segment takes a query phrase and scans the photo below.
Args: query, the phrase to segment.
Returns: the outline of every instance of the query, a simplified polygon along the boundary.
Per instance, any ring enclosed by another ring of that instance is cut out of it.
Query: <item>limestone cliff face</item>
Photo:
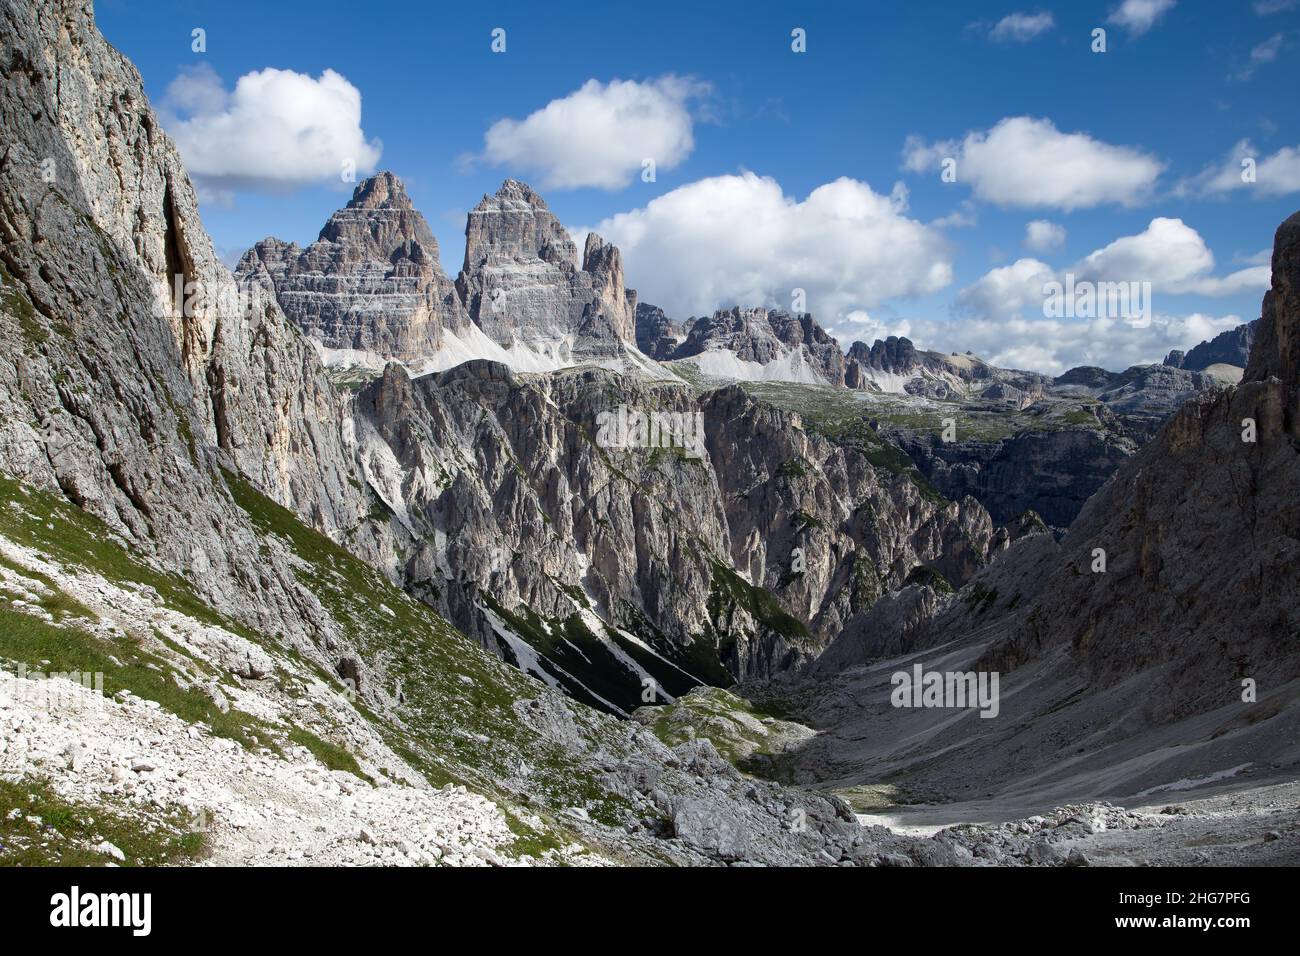
[[[711,468],[670,449],[606,450],[598,445],[598,414],[618,408],[684,410],[690,405],[687,389],[638,383],[598,369],[560,371],[544,378],[520,378],[498,363],[470,362],[444,373],[411,379],[396,365],[358,395],[358,411],[367,473],[412,536],[405,572],[408,588],[440,607],[462,628],[518,662],[529,653],[513,642],[546,638],[529,621],[539,620],[555,630],[555,643],[534,648],[545,658],[533,671],[595,704],[630,705],[641,693],[640,676],[614,659],[624,652],[647,660],[649,671],[670,689],[685,689],[718,671],[698,673],[682,655],[705,625],[711,554],[726,558],[725,522]],[[598,618],[620,625],[668,660],[656,662],[618,633],[606,634]],[[570,660],[559,635],[568,631],[569,642],[583,648],[586,660]],[[696,674],[684,686],[680,667]]]
[[[356,360],[381,366],[386,359],[413,362],[443,348],[445,331],[463,331],[469,320],[453,284],[440,267],[438,244],[422,214],[414,208],[400,181],[390,173],[381,173],[359,184],[345,207],[335,212],[321,230],[318,240],[305,249],[273,238],[261,241],[245,254],[236,271],[237,280],[260,283],[276,297],[283,310],[304,333],[329,349],[355,353]]]
[[[0,359],[0,467],[13,476],[61,492],[106,523],[109,529],[170,569],[186,572],[214,605],[257,626],[292,635],[310,634],[326,624],[308,608],[296,607],[296,586],[288,567],[258,561],[244,517],[226,494],[219,466],[247,477],[275,499],[361,551],[377,555],[383,548],[364,520],[368,506],[353,475],[348,416],[308,344],[265,294],[241,296],[201,226],[192,189],[172,143],[158,125],[134,68],[99,36],[87,4],[5,4],[0,13],[5,58],[0,103],[7,139],[0,182],[0,260],[3,264],[3,355]]]
[[[577,332],[586,312],[604,313],[621,341],[635,343],[635,293],[625,290],[620,253],[596,236],[589,236],[582,263],[570,236],[537,193],[521,181],[507,180],[494,196],[485,196],[468,215],[464,264],[456,284],[472,318],[490,338],[505,346],[518,341],[544,350],[553,348],[556,341]]]
[[[412,379],[396,365],[357,395],[356,421],[367,478],[406,531],[406,585],[492,648],[599,706],[636,707],[647,674],[674,695],[699,682],[775,674],[818,652],[848,617],[922,568],[957,585],[974,574],[998,545],[990,517],[973,499],[956,505],[932,501],[907,479],[883,479],[859,453],[805,433],[797,417],[755,401],[735,386],[695,398],[683,384],[648,383],[594,368],[523,377],[494,362],[470,362],[448,372]],[[623,408],[689,416],[703,427],[697,448],[610,448],[601,445],[601,418]]]
[[[582,271],[590,276],[597,299],[596,311],[605,317],[620,341],[635,343],[637,296],[635,290],[626,288],[621,253],[617,247],[604,241],[597,233],[589,233],[586,240]]]
[[[755,401],[735,385],[704,396],[705,419],[720,425],[709,437],[709,449],[726,507],[732,559],[737,568],[781,597],[783,604],[811,628],[817,650],[829,643],[852,615],[921,571],[958,586],[970,578],[1001,545],[987,511],[972,498],[956,502],[934,501],[909,479],[889,477],[873,469],[861,452],[804,432],[797,416]]]

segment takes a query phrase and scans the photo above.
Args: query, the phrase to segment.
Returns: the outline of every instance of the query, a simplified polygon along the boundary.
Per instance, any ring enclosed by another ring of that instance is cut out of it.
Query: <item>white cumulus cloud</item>
[[[1040,253],[1050,252],[1064,245],[1067,233],[1064,226],[1047,220],[1035,220],[1027,223],[1024,245],[1032,251]]]
[[[1263,292],[1271,283],[1271,271],[1268,265],[1252,265],[1224,276],[1214,276],[1215,260],[1210,249],[1198,232],[1180,219],[1156,217],[1142,233],[1121,238],[1092,253],[1072,269],[1079,277],[1095,281],[1134,281],[1151,282],[1153,289],[1173,294],[1194,294],[1217,297],[1247,292]]]
[[[1176,0],[1124,0],[1110,15],[1107,22],[1123,27],[1135,36],[1149,31],[1159,19],[1176,5]]]
[[[958,313],[976,317],[1001,317],[1008,318],[1024,314],[1041,314],[1044,297],[1044,286],[1056,278],[1056,271],[1045,262],[1032,258],[1023,258],[1009,265],[992,269],[977,281],[959,292],[956,301]]]
[[[373,171],[383,150],[378,140],[367,140],[361,125],[361,93],[344,76],[327,68],[318,78],[288,70],[269,68],[244,74],[228,92],[216,72],[206,64],[180,74],[168,88],[163,111],[164,123],[177,144],[190,174],[208,191],[223,194],[239,189],[278,189],[331,180],[340,181],[348,166],[359,176]]]
[[[1214,257],[1199,233],[1179,219],[1155,218],[1142,233],[1118,238],[1106,246],[1091,253],[1071,269],[1081,278],[1093,281],[1150,281],[1154,288],[1173,292],[1188,291],[1187,284],[1207,275],[1214,268]]]
[[[844,177],[816,188],[803,201],[786,194],[774,179],[749,172],[700,180],[678,188],[637,209],[607,218],[595,229],[622,249],[629,281],[645,300],[680,318],[738,304],[791,307],[793,290],[804,289],[807,308],[829,325],[852,310],[867,310],[887,299],[932,294],[952,283],[952,264],[946,241],[937,230],[907,216],[907,192],[898,185],[889,196],[880,194],[863,182]]]
[[[1223,195],[1239,189],[1249,190],[1264,196],[1279,196],[1300,192],[1300,146],[1282,147],[1270,155],[1261,156],[1258,150],[1248,141],[1243,140],[1235,145],[1221,162],[1208,166],[1200,173],[1179,183],[1175,190],[1178,195]],[[1252,168],[1253,182],[1247,174],[1252,172]]]
[[[653,160],[656,169],[672,169],[689,156],[694,148],[691,101],[709,93],[709,85],[687,78],[670,75],[648,82],[613,80],[605,85],[592,78],[566,97],[555,99],[522,120],[502,119],[493,124],[486,133],[481,160],[527,175],[537,175],[543,188],[558,189],[593,187],[611,190],[622,188],[642,172],[645,160]]]
[[[1244,292],[1264,292],[1271,280],[1269,265],[1254,263],[1224,276],[1214,276],[1215,258],[1200,233],[1180,219],[1157,217],[1141,233],[1120,237],[1066,268],[1055,268],[1038,259],[1024,258],[1010,265],[992,269],[974,283],[959,292],[956,301],[960,312],[973,315],[1008,317],[1019,314],[1042,314],[1045,283],[1055,280],[1062,283],[1068,273],[1078,282],[1127,282],[1150,283],[1153,292],[1174,295],[1190,294],[1219,297]]]
[[[1172,349],[1185,349],[1243,323],[1238,315],[1215,317],[1200,312],[1178,315],[1162,307],[1162,296],[1188,294],[1216,296],[1265,291],[1271,278],[1267,265],[1252,265],[1224,276],[1214,276],[1215,259],[1201,236],[1179,219],[1155,218],[1142,233],[1119,238],[1066,268],[1055,268],[1039,259],[1027,258],[993,269],[956,294],[952,324],[913,322],[914,331],[928,340],[975,351],[996,364],[1053,373],[1078,365],[1096,365],[1115,370],[1136,364],[1161,360]],[[1133,323],[1116,316],[1092,318],[1056,318],[1044,313],[1045,287],[1050,281],[1065,284],[1067,274],[1077,283],[1151,282],[1150,323]]]
[[[1108,204],[1135,206],[1148,198],[1165,164],[1137,148],[1108,144],[1081,132],[1061,133],[1049,119],[1021,116],[1001,119],[991,130],[971,132],[962,140],[928,144],[916,136],[909,137],[903,151],[904,167],[912,172],[938,172],[944,159],[956,159],[956,180],[970,185],[976,197],[1003,207],[1052,208],[1068,211]]]
[[[998,42],[1027,42],[1052,29],[1054,25],[1054,16],[1049,12],[1027,13],[1017,12],[1005,16],[989,29],[990,38]]]

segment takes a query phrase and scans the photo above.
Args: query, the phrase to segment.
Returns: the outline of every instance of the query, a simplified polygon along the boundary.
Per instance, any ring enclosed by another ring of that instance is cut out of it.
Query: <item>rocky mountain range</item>
[[[703,391],[663,370],[623,340],[634,333],[635,293],[625,289],[619,250],[589,235],[581,271],[567,233],[533,190],[512,180],[469,213],[465,262],[451,299],[432,255],[423,280],[448,307],[391,308],[368,296],[368,281],[414,248],[432,248],[427,226],[394,176],[383,174],[362,183],[299,264],[333,253],[331,314],[353,316],[352,343],[424,340],[423,351],[393,353],[381,374],[359,384],[346,410],[363,492],[388,554],[369,554],[395,579],[493,652],[593,706],[624,715],[645,701],[647,680],[664,701],[697,686],[777,673],[824,647],[846,615],[923,567],[962,583],[994,548],[994,527],[977,502],[929,497],[910,475],[876,471],[863,451],[805,434],[797,415],[761,405],[735,386]],[[727,355],[725,363],[767,364],[778,351],[790,356],[818,355],[828,378],[841,379],[839,346],[807,315],[736,309],[695,323],[675,355]],[[280,243],[268,239],[246,255],[235,275],[242,286],[271,295],[327,360],[339,357],[343,340],[321,335],[317,296],[302,291],[320,277],[267,265]],[[704,422],[699,455],[671,443],[651,450],[609,448],[598,442],[600,416],[620,409],[655,410]],[[410,373],[448,363],[453,367],[413,379]],[[466,360],[464,346],[489,356]]]
[[[589,234],[581,261],[569,235],[536,192],[523,183],[508,179],[493,197],[485,196],[468,215],[464,266],[453,283],[442,270],[437,243],[423,215],[413,207],[399,178],[385,171],[358,184],[349,203],[330,217],[316,241],[306,249],[270,237],[246,252],[234,272],[237,283],[270,291],[286,314],[317,347],[326,366],[381,371],[388,361],[398,361],[416,373],[444,370],[476,357],[500,362],[520,371],[547,371],[588,362],[656,377],[664,374],[635,349],[636,292],[625,288],[621,254],[595,234]]]
[[[1058,377],[995,367],[973,355],[919,350],[906,337],[853,343],[846,354],[810,314],[737,307],[680,324],[627,289],[620,252],[592,232],[580,261],[571,237],[534,189],[511,179],[467,216],[465,262],[454,284],[441,269],[436,241],[396,175],[384,172],[361,182],[347,206],[333,214],[307,250],[270,238],[246,252],[234,273],[237,282],[275,300],[340,379],[350,373],[352,385],[376,377],[391,360],[415,374],[446,370],[474,358],[498,362],[520,373],[543,373],[584,364],[649,379],[687,380],[701,390],[731,382],[826,386],[919,402],[896,425],[888,407],[877,421],[882,434],[908,454],[931,485],[954,502],[972,495],[1005,524],[1031,509],[1057,528],[1067,527],[1085,501],[1181,402],[1224,381],[1223,375],[1186,370],[1169,363],[1112,373],[1093,368],[1075,368]],[[947,441],[939,427],[953,405],[1001,422],[994,436],[984,427]]]
[[[452,281],[428,225],[391,172],[365,179],[307,248],[266,238],[227,272],[202,225],[193,187],[130,62],[104,41],[85,2],[0,5],[0,113],[8,136],[0,163],[0,802],[0,862],[511,864],[1058,864],[1085,850],[1068,823],[1143,829],[1146,816],[1096,805],[1245,775],[1273,784],[1294,776],[1300,534],[1294,499],[1300,414],[1300,216],[1277,232],[1273,282],[1239,385],[1185,365],[1226,357],[1222,343],[1159,367],[1072,370],[1054,379],[890,339],[844,351],[809,315],[741,306],[679,324],[627,288],[620,251],[591,233],[582,253],[536,191],[513,179],[469,211],[463,267]],[[911,664],[1003,674],[999,718],[889,707],[891,673]],[[982,826],[903,832],[868,814],[886,790],[898,803],[947,801]],[[10,808],[41,803],[87,825],[57,833]],[[1292,830],[1271,855],[1295,852]]]
[[[413,381],[396,365],[358,392],[353,414],[363,472],[384,513],[394,516],[403,584],[465,631],[550,684],[564,687],[589,703],[621,713],[642,703],[648,680],[666,700],[697,685],[770,675],[816,653],[846,616],[924,566],[960,584],[997,548],[993,523],[973,499],[957,505],[929,497],[910,477],[875,471],[864,453],[805,433],[794,414],[763,406],[734,386],[695,396],[685,384],[638,382],[601,369],[565,370],[529,381],[492,362],[478,361]],[[692,458],[677,448],[606,450],[593,441],[596,420],[612,399],[629,408],[651,407],[704,417],[704,455]]]
[[[6,3],[0,24],[7,55],[0,102],[9,142],[0,187],[0,260],[3,264],[0,461],[4,494],[0,656],[4,663],[3,800],[46,801],[101,823],[56,845],[21,817],[5,815],[6,845],[43,860],[121,860],[127,851],[102,835],[126,827],[134,860],[246,862],[556,863],[867,862],[910,841],[859,826],[840,800],[743,777],[706,740],[670,745],[639,725],[604,715],[500,662],[390,580],[390,574],[432,603],[477,611],[487,623],[535,620],[543,637],[572,646],[506,588],[469,577],[476,541],[502,507],[529,551],[506,555],[507,576],[543,609],[586,578],[599,599],[643,589],[705,570],[718,596],[658,617],[706,625],[701,670],[730,644],[737,663],[781,653],[781,631],[800,631],[772,597],[729,567],[724,512],[697,495],[709,523],[648,537],[630,517],[666,508],[587,438],[590,422],[575,422],[551,403],[558,397],[578,416],[587,382],[630,390],[622,401],[641,400],[639,380],[584,370],[538,384],[517,383],[505,366],[480,360],[416,383],[395,363],[355,399],[335,389],[316,350],[258,279],[239,289],[214,254],[179,157],[149,106],[134,68],[101,38],[84,3],[46,9]],[[575,269],[506,268],[525,252],[487,243],[484,299],[527,272],[550,294],[589,281]],[[623,646],[605,631],[572,654],[602,643],[641,690],[637,660],[653,660],[682,685],[699,680],[630,637]],[[78,710],[76,723],[32,696],[30,674],[42,667]],[[608,514],[590,508],[565,484],[571,474],[609,502]],[[511,632],[503,650],[525,669],[541,656]],[[670,453],[668,460],[707,491],[715,473]],[[674,568],[656,548],[677,537],[696,560]],[[86,669],[102,674],[105,698],[65,678]],[[617,257],[592,244],[588,263],[608,277]],[[241,772],[277,781],[254,793],[238,788]],[[547,528],[552,522],[589,538],[584,550]],[[547,462],[559,448],[584,448],[585,461]],[[520,461],[509,443],[525,437],[537,455]],[[456,439],[485,429],[471,459]],[[363,206],[383,190],[372,182],[355,198]],[[479,416],[495,404],[502,418],[495,430]],[[53,184],[39,174],[47,156],[59,171]],[[538,241],[539,260],[567,248]],[[440,521],[454,522],[450,544],[439,540]],[[90,116],[107,133],[84,138]],[[634,477],[653,482],[654,461]],[[324,241],[346,246],[346,228]],[[772,512],[788,507],[774,489]]]
[[[688,742],[678,756],[654,736],[551,692],[549,682],[614,713],[709,680],[727,682],[807,655],[832,632],[828,622],[874,596],[874,574],[893,582],[930,560],[959,578],[975,569],[994,541],[982,508],[927,501],[907,478],[876,475],[867,461],[803,433],[794,418],[727,388],[699,399],[689,388],[586,368],[521,381],[506,366],[481,359],[418,381],[396,362],[355,395],[335,389],[313,343],[279,307],[278,274],[299,314],[344,334],[348,283],[318,286],[300,270],[341,268],[375,278],[374,258],[392,243],[401,266],[383,280],[404,305],[354,343],[431,342],[410,327],[430,320],[442,294],[424,233],[390,181],[367,182],[315,248],[271,270],[259,253],[239,286],[217,261],[177,154],[148,106],[135,70],[100,38],[85,6],[68,4],[46,18],[24,5],[5,6],[3,30],[10,56],[0,106],[13,135],[0,194],[5,348],[0,466],[6,477],[4,656],[7,668],[79,670],[90,661],[108,670],[107,720],[130,723],[142,699],[169,713],[164,738],[245,742],[246,727],[275,754],[319,763],[334,788],[387,777],[417,791],[458,781],[486,796],[518,856],[547,861],[575,839],[595,855],[631,859],[812,861],[868,860],[897,837],[863,831],[834,799],[745,782],[704,742]],[[470,225],[485,267],[463,279],[471,322],[483,321],[501,295],[566,302],[561,331],[618,292],[616,255],[596,241],[588,244],[589,272],[570,267],[563,238],[522,224],[538,205],[508,183],[501,202],[481,207],[486,223],[504,206],[505,237]],[[130,742],[72,761],[50,799],[105,805],[96,812],[137,815],[136,802],[175,797],[150,773],[189,761],[190,744],[145,756]],[[595,443],[594,410],[675,401],[738,430],[708,433],[708,456],[606,449]],[[6,768],[19,770],[47,747],[74,747],[54,714],[24,707],[13,717],[23,745],[5,748]],[[780,583],[797,541],[824,537],[839,544],[782,583],[792,610],[759,582]],[[541,682],[501,668],[435,614],[438,607]],[[499,845],[461,834],[457,858],[500,856]],[[230,853],[246,821],[217,821],[214,839]],[[87,141],[79,134],[88,115],[110,117],[108,137]],[[818,823],[795,832],[784,826],[794,800]],[[869,584],[845,594],[829,585],[855,567]],[[225,793],[259,826],[273,826],[265,808]],[[356,230],[358,209],[392,226],[391,231]],[[293,717],[301,694],[321,702],[310,721]],[[39,175],[43,157],[54,156],[60,177],[50,184]],[[176,675],[165,694],[138,670]],[[852,517],[872,495],[882,518]],[[353,833],[339,836],[355,855],[370,843]],[[579,312],[575,292],[591,282],[592,298]],[[755,444],[746,430],[767,429],[773,440]],[[221,812],[188,798],[184,812]]]
[[[1086,501],[1184,401],[1236,380],[1230,366],[1211,361],[1208,372],[1192,366],[1215,355],[1208,342],[1192,350],[1192,364],[1142,365],[1116,373],[1093,367],[1073,368],[1058,376],[996,367],[972,354],[919,350],[906,336],[851,344],[846,354],[809,314],[794,316],[777,310],[732,308],[679,324],[655,306],[642,302],[637,309],[636,340],[641,351],[702,388],[734,380],[770,401],[799,412],[814,423],[827,415],[795,390],[779,391],[779,383],[845,389],[863,396],[859,403],[846,396],[822,395],[831,418],[866,416],[876,431],[911,458],[926,481],[951,501],[973,496],[1002,524],[1033,511],[1058,530],[1068,527]],[[944,421],[960,422],[955,435],[945,434]],[[1226,333],[1214,348],[1228,349]]]

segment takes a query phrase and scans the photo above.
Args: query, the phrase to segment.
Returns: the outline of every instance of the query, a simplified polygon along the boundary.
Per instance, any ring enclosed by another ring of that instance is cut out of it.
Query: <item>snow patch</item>
[[[1161,791],[1182,791],[1189,790],[1212,783],[1231,778],[1251,766],[1249,762],[1199,778],[1185,778],[1169,784],[1161,785],[1144,790],[1135,795],[1140,798],[1148,796]]]
[[[831,385],[809,360],[805,348],[800,348],[786,350],[782,355],[765,364],[742,359],[729,349],[715,348],[680,360],[693,364],[703,373],[715,378],[746,381],[777,381],[816,385]]]
[[[627,712],[593,691],[567,671],[552,661],[545,658],[525,640],[516,633],[489,608],[479,605],[480,611],[484,614],[497,637],[510,648],[516,659],[520,670],[538,678],[551,688],[562,693],[567,693],[558,678],[546,668],[550,668],[620,716],[627,717]]]
[[[478,325],[472,324],[458,331],[443,329],[443,344],[436,352],[413,361],[399,362],[414,377],[448,370],[472,360],[488,360],[504,364],[517,373],[547,373],[575,366],[597,366],[621,373],[637,372],[654,379],[672,380],[675,376],[630,344],[622,342],[620,356],[594,359],[573,355],[577,336],[558,332],[533,336],[526,341],[514,337],[509,344],[501,344],[489,336]],[[323,364],[330,368],[343,370],[358,369],[380,373],[391,360],[371,350],[327,347],[313,337],[309,337]]]

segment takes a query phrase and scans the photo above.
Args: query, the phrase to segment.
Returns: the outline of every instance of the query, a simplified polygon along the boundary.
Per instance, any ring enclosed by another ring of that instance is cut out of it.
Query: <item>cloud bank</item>
[[[774,179],[747,172],[702,179],[659,196],[643,207],[608,218],[594,228],[622,249],[630,285],[637,286],[642,298],[681,318],[739,304],[791,307],[793,289],[805,290],[806,310],[830,320],[855,308],[869,309],[888,298],[930,295],[952,282],[952,265],[947,243],[939,231],[908,216],[906,191],[900,186],[886,197],[863,182],[844,177],[816,188],[803,200],[787,195]]]

